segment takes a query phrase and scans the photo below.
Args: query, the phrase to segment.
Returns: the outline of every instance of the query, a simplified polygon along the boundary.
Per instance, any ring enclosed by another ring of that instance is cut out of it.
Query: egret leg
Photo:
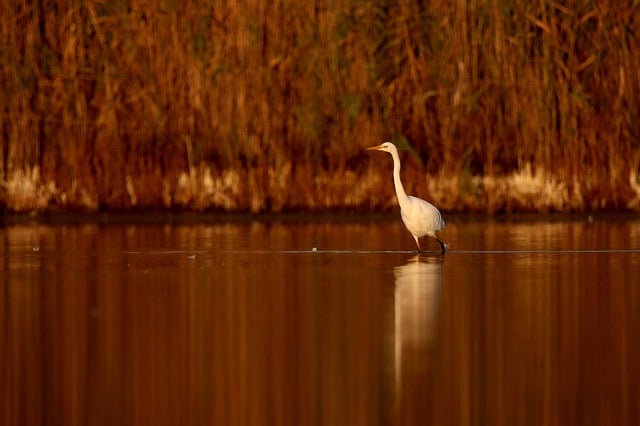
[[[444,254],[445,252],[445,243],[436,236],[434,236],[434,237],[440,245],[442,250],[441,253]]]
[[[414,238],[418,248],[418,253],[422,252],[421,251],[420,243],[419,242],[419,238],[415,236],[414,237]]]

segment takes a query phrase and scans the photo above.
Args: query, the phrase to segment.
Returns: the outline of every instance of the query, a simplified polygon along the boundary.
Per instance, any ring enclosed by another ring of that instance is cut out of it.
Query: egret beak
[[[365,150],[379,150],[384,146],[382,145],[376,145],[378,146],[374,146],[366,148]]]

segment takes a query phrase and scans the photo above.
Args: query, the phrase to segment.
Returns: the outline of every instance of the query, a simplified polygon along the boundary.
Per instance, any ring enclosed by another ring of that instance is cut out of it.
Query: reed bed
[[[348,210],[391,209],[395,204],[388,157],[361,152],[367,146],[391,139],[402,149],[404,186],[449,211],[550,211],[620,209],[640,209],[640,45],[640,6],[639,2],[518,0],[346,1],[229,0],[220,2],[53,0],[45,3],[10,0],[0,4],[0,93],[3,99],[0,114],[0,210],[22,211],[175,209],[237,211]]]

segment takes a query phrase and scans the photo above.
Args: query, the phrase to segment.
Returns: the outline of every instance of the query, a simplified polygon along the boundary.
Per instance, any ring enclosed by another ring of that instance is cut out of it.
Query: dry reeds
[[[361,154],[362,147],[390,139],[404,148],[404,176],[407,188],[451,210],[568,210],[640,208],[640,131],[639,108],[640,78],[640,14],[638,2],[574,1],[475,0],[453,3],[445,1],[301,2],[255,0],[218,2],[143,2],[53,1],[43,5],[11,0],[0,5],[1,95],[0,206],[10,210],[171,208],[267,211],[369,208],[387,208],[392,195],[388,166]]]

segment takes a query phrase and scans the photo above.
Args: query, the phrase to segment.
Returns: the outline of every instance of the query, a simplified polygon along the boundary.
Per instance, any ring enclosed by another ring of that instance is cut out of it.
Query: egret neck
[[[395,151],[391,151],[390,153],[393,159],[393,172],[394,184],[399,205],[401,206],[409,204],[409,199],[405,191],[402,183],[400,177],[400,173],[401,165],[398,153]]]

